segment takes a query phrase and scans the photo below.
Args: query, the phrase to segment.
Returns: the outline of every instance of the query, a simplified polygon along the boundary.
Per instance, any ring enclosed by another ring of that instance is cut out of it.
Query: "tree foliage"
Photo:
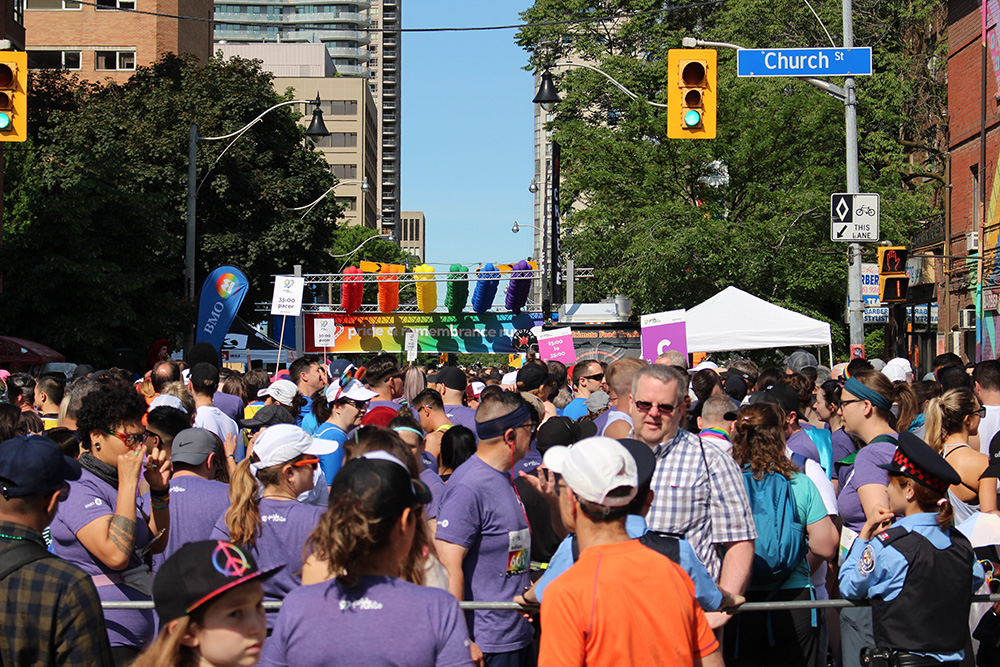
[[[185,56],[167,55],[149,67],[140,68],[124,85],[83,83],[67,72],[32,72],[28,142],[6,145],[3,248],[4,290],[0,298],[6,332],[46,343],[76,359],[103,360],[117,346],[141,349],[157,338],[179,338],[185,324],[195,317],[195,305],[184,302],[184,261],[189,125],[196,124],[200,138],[233,133],[274,105],[295,98],[274,91],[270,76],[254,61],[214,58],[202,66]],[[241,316],[252,321],[261,318],[249,305],[270,298],[272,275],[289,273],[299,263],[308,274],[339,270],[340,264],[328,255],[337,245],[339,209],[331,196],[306,215],[285,210],[316,199],[337,182],[319,153],[306,143],[295,104],[271,111],[237,140],[197,141],[197,285],[216,265],[235,264],[252,282]]]
[[[710,141],[671,140],[666,137],[666,112],[644,101],[667,103],[667,52],[688,36],[739,44],[748,48],[829,46],[831,40],[805,3],[782,0],[729,0],[725,3],[665,4],[656,0],[538,0],[522,17],[530,24],[519,32],[518,41],[529,53],[528,68],[536,71],[564,61],[587,62],[603,70],[637,94],[638,100],[629,99],[599,74],[582,68],[552,68],[562,100],[547,126],[562,149],[563,248],[582,266],[594,266],[596,278],[579,284],[584,299],[598,299],[621,292],[633,298],[639,314],[695,305],[729,285],[842,325],[846,287],[846,246],[829,241],[831,193],[845,191],[844,103],[797,79],[737,79],[735,50],[719,49],[718,138]],[[931,66],[944,45],[933,23],[942,11],[938,3],[865,0],[855,3],[855,44],[874,47],[876,75],[858,78],[861,191],[882,194],[882,239],[905,240],[919,222],[935,214],[945,142],[938,128],[946,105],[943,73]],[[836,42],[842,44],[840,2],[811,3]],[[843,330],[835,330],[835,340],[843,340]]]

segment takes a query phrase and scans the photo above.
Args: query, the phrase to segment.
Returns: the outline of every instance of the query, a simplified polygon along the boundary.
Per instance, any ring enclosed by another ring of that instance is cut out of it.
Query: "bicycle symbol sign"
[[[880,196],[875,193],[854,194],[846,193],[831,194],[831,240],[847,242],[875,242],[879,240],[880,202]]]

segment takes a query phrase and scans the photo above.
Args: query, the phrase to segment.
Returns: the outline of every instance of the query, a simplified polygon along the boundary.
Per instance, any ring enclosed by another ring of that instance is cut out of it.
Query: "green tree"
[[[592,63],[638,94],[639,100],[629,99],[599,74],[580,68],[554,68],[562,100],[548,125],[562,149],[563,248],[582,266],[595,266],[595,278],[578,286],[584,299],[599,299],[619,292],[633,297],[637,314],[694,305],[729,285],[825,319],[835,325],[835,339],[843,340],[843,313],[846,284],[846,247],[829,241],[829,194],[845,190],[843,104],[795,79],[737,79],[734,51],[719,50],[719,137],[714,141],[668,140],[665,113],[644,101],[666,102],[667,52],[687,36],[757,46],[820,46],[829,40],[807,6],[786,1],[732,0],[724,4],[673,5],[668,9],[654,0],[538,0],[522,17],[531,24],[520,31],[517,40],[529,53],[529,70],[570,59]],[[935,125],[933,113],[909,113],[928,99],[943,109],[941,83],[913,67],[916,36],[933,7],[902,12],[902,2],[856,4],[865,27],[857,26],[857,45],[878,39],[876,76],[859,79],[862,170],[862,190],[882,193],[882,237],[897,241],[907,238],[917,221],[935,214],[938,145],[911,145],[901,139],[927,133]],[[825,25],[839,26],[839,2],[820,7]],[[899,29],[898,38],[880,34]],[[610,15],[627,18],[593,20]]]
[[[101,360],[116,346],[140,349],[159,337],[178,338],[185,324],[195,317],[194,304],[185,303],[183,283],[189,125],[196,124],[201,137],[231,134],[277,103],[295,98],[273,91],[272,77],[251,60],[213,58],[202,67],[186,56],[166,55],[151,66],[140,68],[125,84],[83,84],[66,72],[33,75],[28,141],[5,150],[4,244],[2,257],[6,281],[0,300],[7,332],[44,342],[75,358]],[[246,304],[269,299],[273,274],[289,273],[296,263],[308,273],[330,272],[340,267],[328,252],[334,247],[340,210],[331,196],[306,216],[285,210],[316,199],[336,182],[319,153],[305,139],[295,104],[271,111],[237,140],[198,142],[197,286],[214,266],[231,263],[243,269],[251,283]],[[251,320],[261,317],[245,306],[242,315]]]

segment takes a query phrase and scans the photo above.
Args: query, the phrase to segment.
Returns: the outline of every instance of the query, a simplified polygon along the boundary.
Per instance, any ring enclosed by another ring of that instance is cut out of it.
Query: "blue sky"
[[[431,263],[464,263],[474,268],[477,262],[515,262],[531,255],[533,229],[525,227],[516,235],[510,231],[515,219],[522,225],[532,225],[532,195],[527,191],[533,175],[533,82],[531,74],[521,68],[527,63],[527,53],[514,43],[515,30],[471,32],[402,33],[401,152],[401,206],[404,211],[421,210],[427,217],[426,260]],[[403,28],[507,25],[521,22],[517,13],[531,5],[530,0],[487,2],[480,0],[402,0],[401,9]]]

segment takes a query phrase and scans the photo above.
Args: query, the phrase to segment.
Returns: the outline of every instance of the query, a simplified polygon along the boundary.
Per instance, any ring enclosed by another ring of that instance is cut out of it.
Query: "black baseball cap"
[[[241,428],[253,429],[278,424],[295,424],[295,419],[287,409],[282,404],[270,404],[259,408],[255,414],[250,418],[238,420]]]
[[[536,438],[536,446],[538,450],[542,454],[552,446],[569,446],[585,438],[597,435],[597,425],[589,419],[576,422],[566,416],[556,416],[547,420],[539,427]]]
[[[7,498],[49,494],[61,489],[66,482],[78,480],[81,475],[81,466],[77,461],[64,455],[58,445],[47,437],[40,435],[25,435],[12,438],[0,443],[0,494]]]
[[[331,503],[335,497],[347,496],[358,499],[375,518],[398,517],[404,509],[427,504],[432,501],[431,490],[418,478],[413,478],[405,464],[390,453],[382,450],[374,450],[346,463],[333,479],[330,490]]]
[[[172,463],[181,463],[198,466],[206,462],[209,455],[217,451],[217,436],[208,430],[200,428],[191,428],[180,431],[174,438],[171,448],[171,455],[170,459]]]
[[[617,440],[629,451],[636,463],[637,469],[637,487],[639,491],[649,490],[656,465],[656,459],[652,449],[644,443],[635,439],[629,438],[625,438]]]
[[[762,402],[776,404],[787,414],[795,412],[797,416],[801,417],[801,410],[798,393],[789,385],[781,383],[777,383],[768,387],[758,395],[756,402]]]
[[[545,367],[535,363],[530,363],[525,365],[517,371],[516,378],[516,382],[520,391],[532,391],[555,379],[555,376],[549,373]]]
[[[212,540],[187,543],[166,560],[160,567],[153,582],[153,601],[161,626],[173,620],[186,615],[222,594],[244,583],[276,573],[283,565],[264,571],[260,570],[250,552],[229,542]]]
[[[218,384],[220,376],[218,367],[208,362],[202,362],[197,364],[191,369],[190,380],[193,386],[201,388],[214,386]]]
[[[465,391],[468,382],[465,373],[457,367],[453,366],[444,366],[435,373],[428,376],[427,381],[433,383],[439,383],[450,389],[461,391]]]

